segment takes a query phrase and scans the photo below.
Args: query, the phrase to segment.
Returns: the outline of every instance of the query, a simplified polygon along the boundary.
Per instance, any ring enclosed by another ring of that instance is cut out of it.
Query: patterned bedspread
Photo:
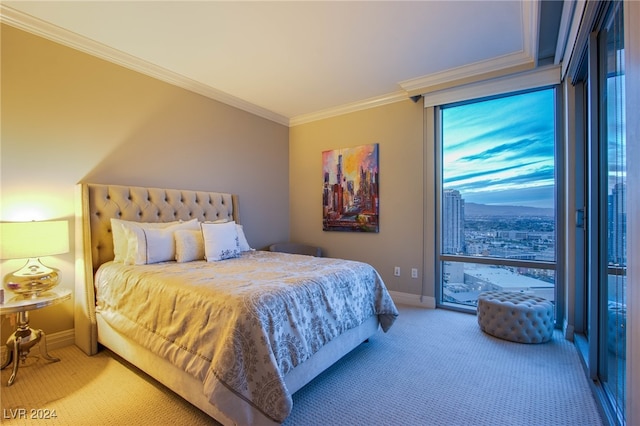
[[[284,375],[310,357],[324,345],[340,334],[363,323],[370,316],[377,315],[382,329],[387,332],[398,314],[383,282],[373,267],[360,262],[267,252],[244,252],[241,257],[218,262],[165,263],[133,266],[110,262],[102,266],[96,276],[97,310],[113,328],[137,341],[203,382],[205,394],[214,399],[214,388],[221,384],[251,404],[272,420],[282,423],[292,410],[292,399],[283,380]]]

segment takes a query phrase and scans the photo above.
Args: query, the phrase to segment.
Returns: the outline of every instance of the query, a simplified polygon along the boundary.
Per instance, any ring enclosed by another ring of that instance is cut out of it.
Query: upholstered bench
[[[552,337],[554,326],[553,304],[547,300],[539,297],[517,292],[510,292],[488,291],[480,294],[478,298],[477,319],[481,329],[486,333],[502,339],[523,343],[541,343],[549,341]]]

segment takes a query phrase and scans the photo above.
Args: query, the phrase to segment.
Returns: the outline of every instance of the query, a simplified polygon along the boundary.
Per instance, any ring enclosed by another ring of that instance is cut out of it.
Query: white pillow
[[[205,258],[204,240],[202,230],[179,230],[174,233],[175,243],[176,261],[180,263],[206,259]],[[239,248],[240,252],[250,251],[254,250],[249,245],[245,236],[242,225],[236,224],[238,234]],[[207,223],[227,223],[228,221],[222,222],[204,222]]]
[[[197,218],[186,222],[181,222],[162,229],[148,228],[133,225],[124,231],[128,238],[128,251],[124,262],[127,264],[133,264],[138,265],[162,262],[163,261],[175,260],[176,254],[174,233],[179,230],[196,230],[200,227]]]
[[[239,240],[239,247],[241,252],[249,251],[253,250],[249,245],[244,232],[242,225],[236,223]],[[206,221],[203,223],[210,223],[219,224],[233,222],[228,219],[220,219],[215,221]]]
[[[203,232],[199,229],[198,230],[177,230],[174,235],[175,241],[176,261],[181,263],[205,259]]]
[[[243,227],[242,225],[236,224],[239,241],[239,248],[241,252],[249,251],[253,250],[249,245],[244,232]]]
[[[124,262],[127,256],[128,250],[128,239],[125,233],[125,229],[129,229],[131,226],[142,227],[148,229],[158,229],[165,228],[180,223],[179,221],[167,222],[147,223],[130,221],[112,218],[111,221],[112,235],[114,246],[114,262]]]
[[[238,233],[236,223],[233,221],[219,224],[209,223],[202,223],[201,225],[204,242],[205,257],[208,262],[217,261],[238,257],[240,253]]]

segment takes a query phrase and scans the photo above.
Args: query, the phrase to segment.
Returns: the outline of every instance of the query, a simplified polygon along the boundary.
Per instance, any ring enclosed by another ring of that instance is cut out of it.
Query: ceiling
[[[562,2],[529,0],[469,1],[254,1],[48,1],[2,1],[2,22],[9,24],[287,125],[293,125],[328,116],[391,102],[486,75],[494,75],[533,67],[540,58],[554,55]]]

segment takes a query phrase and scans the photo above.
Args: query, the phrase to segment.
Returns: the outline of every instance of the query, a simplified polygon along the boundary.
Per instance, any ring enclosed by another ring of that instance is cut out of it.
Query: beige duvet
[[[270,419],[281,423],[292,410],[292,399],[282,379],[286,373],[310,357],[325,344],[345,331],[358,326],[372,315],[377,315],[382,329],[386,332],[397,316],[397,310],[377,272],[368,264],[353,261],[257,251],[243,253],[239,258],[215,262],[164,263],[133,266],[110,262],[101,266],[96,275],[97,310],[113,328],[165,358],[203,383],[203,391],[214,405],[218,396],[229,390],[255,407]]]

